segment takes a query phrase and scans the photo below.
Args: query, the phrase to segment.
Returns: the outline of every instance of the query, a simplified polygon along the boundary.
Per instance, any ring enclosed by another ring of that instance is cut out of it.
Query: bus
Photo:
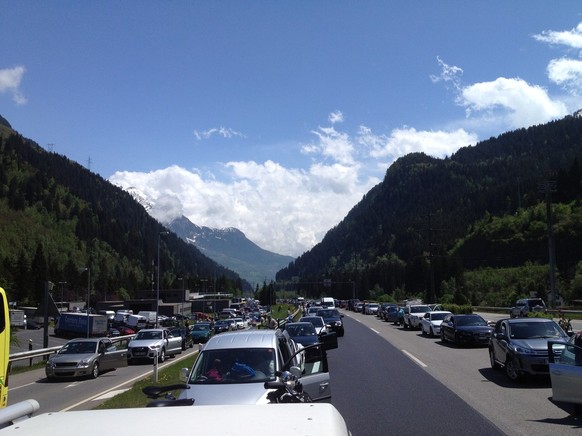
[[[10,331],[9,308],[6,292],[0,286],[0,408],[4,408],[7,406],[8,394],[8,371],[10,344]]]

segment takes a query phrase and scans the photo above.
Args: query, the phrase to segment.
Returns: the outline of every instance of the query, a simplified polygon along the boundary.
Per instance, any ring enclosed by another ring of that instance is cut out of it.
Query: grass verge
[[[139,408],[144,407],[152,400],[147,398],[142,392],[142,388],[153,385],[159,386],[163,386],[182,383],[179,379],[179,369],[185,367],[191,368],[196,358],[198,353],[194,353],[192,356],[171,365],[168,365],[158,372],[158,383],[154,383],[152,376],[148,376],[134,384],[131,389],[107,400],[93,409]],[[176,391],[172,393],[177,396],[180,391]]]

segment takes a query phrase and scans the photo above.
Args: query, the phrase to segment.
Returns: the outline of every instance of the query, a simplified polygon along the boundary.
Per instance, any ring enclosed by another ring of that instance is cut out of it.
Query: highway
[[[561,435],[580,434],[582,426],[581,420],[569,415],[573,408],[562,408],[551,402],[551,387],[548,377],[529,378],[518,384],[511,383],[503,373],[490,369],[487,348],[462,348],[441,344],[440,340],[424,337],[417,331],[409,331],[382,321],[374,316],[343,311],[346,335],[338,339],[339,348],[328,352],[332,381],[332,402],[342,414],[354,436],[397,434],[470,434],[546,435],[556,431]],[[129,388],[133,381],[152,373],[152,365],[137,365],[101,375],[97,380],[89,380],[46,382],[43,369],[10,376],[9,404],[30,398],[36,399],[41,405],[41,412],[91,409],[108,397]],[[172,364],[193,351],[189,350],[162,365]],[[496,319],[503,316],[485,315],[486,319]]]

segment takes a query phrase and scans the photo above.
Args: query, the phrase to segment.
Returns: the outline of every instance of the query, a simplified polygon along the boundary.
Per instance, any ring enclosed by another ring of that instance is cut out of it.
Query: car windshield
[[[138,332],[135,338],[137,340],[162,339],[162,332],[160,331],[145,331],[141,330],[143,331]]]
[[[433,313],[431,316],[431,320],[443,320],[447,313]]]
[[[302,319],[302,321],[309,322],[315,326],[316,327],[322,327],[324,326],[324,322],[322,318],[320,317],[310,317]]]
[[[337,310],[335,309],[329,309],[325,310],[321,310],[317,312],[317,316],[320,316],[324,318],[339,318],[339,314]]]
[[[97,344],[96,342],[69,342],[63,346],[59,352],[59,354],[80,354],[95,353]]]
[[[481,317],[477,315],[473,315],[475,316],[465,316],[457,317],[456,319],[458,327],[459,326],[486,326],[487,322]]]
[[[535,339],[544,338],[563,337],[562,329],[554,322],[531,322],[523,321],[525,322],[513,323],[510,324],[510,338],[515,339]]]
[[[304,336],[315,336],[316,334],[314,326],[310,323],[303,323],[305,324],[287,325],[286,329],[291,337]]]
[[[422,313],[431,311],[430,307],[428,306],[411,306],[410,311],[412,313]]]
[[[275,352],[273,348],[237,348],[233,349],[223,349],[202,351],[199,358],[196,360],[195,365],[190,377],[189,383],[194,384],[225,384],[258,383],[275,380]]]
[[[207,324],[196,324],[190,329],[193,331],[205,331],[209,330],[209,325]],[[226,325],[226,323],[220,323],[220,325]]]

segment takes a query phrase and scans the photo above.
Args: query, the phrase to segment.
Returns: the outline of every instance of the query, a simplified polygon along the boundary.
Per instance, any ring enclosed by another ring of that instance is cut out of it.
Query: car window
[[[431,309],[427,306],[414,306],[410,307],[410,313],[420,313],[429,312],[430,310]]]
[[[202,351],[195,363],[189,382],[195,384],[212,384],[216,383],[225,384],[260,383],[275,379],[275,350],[272,348],[236,348],[230,349],[209,350]]]

